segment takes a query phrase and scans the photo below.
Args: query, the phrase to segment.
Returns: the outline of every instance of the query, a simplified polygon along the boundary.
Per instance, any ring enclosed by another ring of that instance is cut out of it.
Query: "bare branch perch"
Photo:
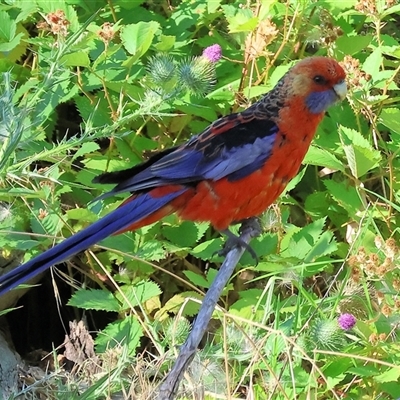
[[[225,259],[216,277],[204,298],[202,305],[188,338],[184,345],[180,348],[180,353],[172,369],[163,383],[160,387],[159,396],[159,400],[171,400],[175,398],[178,388],[183,376],[193,359],[200,342],[204,335],[219,298],[223,290],[231,276],[236,266],[245,250],[244,246],[232,248],[227,254]],[[251,218],[243,222],[241,227],[239,240],[245,244],[248,245],[252,237],[259,236],[261,229],[257,218]]]

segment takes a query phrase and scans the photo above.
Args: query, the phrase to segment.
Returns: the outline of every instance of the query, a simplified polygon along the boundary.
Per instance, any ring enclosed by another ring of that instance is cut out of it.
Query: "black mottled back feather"
[[[214,158],[221,152],[222,148],[229,150],[233,148],[243,146],[254,143],[257,138],[263,138],[277,133],[278,128],[275,122],[277,120],[279,111],[284,105],[282,94],[282,89],[284,78],[274,88],[262,98],[247,109],[241,112],[228,115],[217,120],[213,123],[200,134],[193,137],[183,145],[170,148],[154,154],[146,161],[128,169],[117,171],[104,173],[93,179],[93,183],[108,184],[118,184],[129,179],[150,167],[164,157],[176,151],[177,159],[181,150],[192,148],[202,152],[206,158]],[[198,181],[184,183],[191,186]]]
[[[175,146],[158,152],[153,155],[147,160],[128,169],[110,172],[106,172],[96,177],[92,181],[93,183],[106,184],[117,184],[136,175],[152,165],[163,157],[169,154],[178,149],[179,146]]]

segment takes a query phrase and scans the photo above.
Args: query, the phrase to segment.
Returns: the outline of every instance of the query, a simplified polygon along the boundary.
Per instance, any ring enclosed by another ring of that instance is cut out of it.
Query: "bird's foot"
[[[255,217],[251,218],[249,218],[242,221],[240,221],[241,225],[239,229],[240,236],[241,235],[246,233],[250,234],[251,237],[255,237],[260,236],[261,232],[262,234],[262,229],[259,218]]]
[[[225,234],[228,238],[223,248],[214,254],[225,257],[233,248],[244,248],[250,254],[257,264],[259,260],[257,255],[253,248],[241,238],[241,235],[247,233],[254,237],[259,236],[262,231],[259,220],[258,218],[250,218],[243,221],[241,226],[239,230],[240,236],[237,236],[228,229],[221,231],[221,233]]]

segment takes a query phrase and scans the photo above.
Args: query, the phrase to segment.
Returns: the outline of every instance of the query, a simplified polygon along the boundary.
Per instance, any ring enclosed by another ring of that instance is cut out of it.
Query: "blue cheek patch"
[[[307,107],[312,114],[318,114],[324,112],[330,106],[335,103],[338,98],[334,90],[330,89],[325,91],[311,93],[306,99],[306,103]]]

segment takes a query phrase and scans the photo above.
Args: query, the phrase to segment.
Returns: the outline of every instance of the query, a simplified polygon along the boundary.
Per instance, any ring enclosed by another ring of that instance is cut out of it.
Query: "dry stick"
[[[231,276],[236,266],[245,250],[245,246],[235,246],[229,250],[223,263],[215,279],[206,294],[199,312],[189,336],[182,347],[173,367],[159,389],[159,400],[170,400],[174,399],[178,390],[181,381],[185,372],[194,358],[197,348],[205,333],[219,298],[223,290]],[[253,218],[243,221],[240,231],[240,239],[247,247],[252,237],[258,236],[261,231],[258,219]]]

